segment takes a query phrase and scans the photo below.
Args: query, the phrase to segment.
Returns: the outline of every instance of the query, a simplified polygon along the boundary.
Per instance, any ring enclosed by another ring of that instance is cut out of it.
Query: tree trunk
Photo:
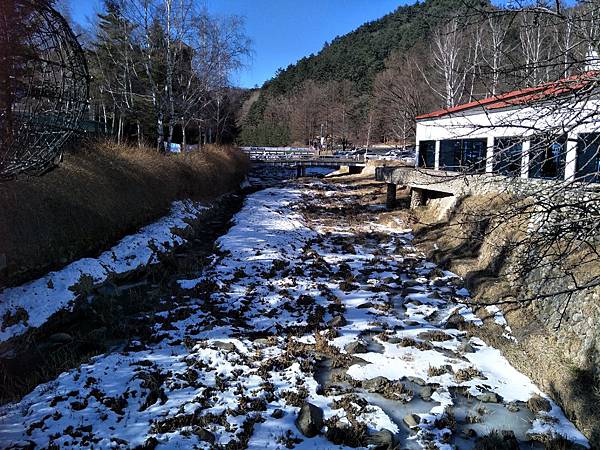
[[[158,114],[157,127],[157,148],[159,152],[163,153],[165,152],[164,139],[164,125],[163,116],[162,112]]]
[[[123,123],[123,118],[121,114],[119,117],[118,127],[117,142],[120,145],[122,141]]]
[[[142,132],[140,120],[136,120],[137,129],[137,133],[138,147],[142,148]]]

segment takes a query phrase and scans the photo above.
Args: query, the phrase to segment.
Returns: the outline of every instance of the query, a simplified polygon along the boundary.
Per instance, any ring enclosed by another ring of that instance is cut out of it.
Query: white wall
[[[439,169],[439,140],[458,139],[485,138],[488,142],[486,171],[492,172],[493,142],[496,137],[527,137],[546,130],[562,129],[568,134],[565,179],[572,179],[575,175],[577,143],[577,135],[581,133],[600,132],[600,98],[586,101],[558,106],[556,103],[542,104],[520,108],[516,107],[492,110],[476,108],[438,118],[418,120],[416,135],[417,144],[422,140],[436,140],[436,169]],[[527,178],[529,159],[525,153],[522,159],[522,176]],[[523,143],[524,154],[529,148],[528,142]],[[417,161],[419,160],[419,146],[417,145]]]

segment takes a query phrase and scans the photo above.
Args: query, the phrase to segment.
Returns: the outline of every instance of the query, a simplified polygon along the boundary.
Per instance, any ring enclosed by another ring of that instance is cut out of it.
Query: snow
[[[453,448],[442,440],[451,430],[434,428],[433,423],[458,403],[453,388],[460,387],[475,395],[494,391],[506,401],[526,401],[534,394],[544,395],[530,380],[511,366],[499,351],[447,324],[453,312],[477,327],[482,323],[468,306],[453,303],[458,296],[463,302],[469,294],[454,274],[439,271],[412,247],[409,229],[380,225],[375,214],[370,221],[349,220],[344,216],[329,220],[319,210],[326,201],[341,207],[355,201],[339,186],[307,182],[262,190],[247,197],[230,230],[217,241],[218,249],[208,267],[194,278],[178,281],[179,287],[190,291],[185,300],[165,298],[160,311],[148,319],[155,332],[151,344],[132,340],[123,351],[99,356],[39,387],[16,403],[0,407],[0,441],[12,446],[30,441],[44,448],[53,443],[62,447],[130,448],[156,438],[160,448],[212,448],[201,433],[210,433],[218,445],[256,449],[280,449],[292,444],[299,449],[338,448],[322,435],[310,439],[303,436],[293,423],[304,400],[323,408],[325,419],[336,417],[344,424],[354,420],[366,424],[369,432],[386,429],[399,434],[408,433],[397,411],[417,411],[422,420],[408,442],[415,449],[434,444],[441,449]],[[405,383],[414,378],[436,386],[430,402],[413,400],[405,404],[359,388],[350,391],[355,398],[332,388],[333,371],[344,374],[346,388],[380,376]],[[138,264],[155,259],[148,242],[182,243],[171,228],[186,224],[181,215],[198,213],[189,211],[190,204],[165,223],[120,247],[112,270],[126,270],[125,254]],[[552,401],[552,411],[532,421],[530,433],[562,434],[585,446],[587,442]],[[75,298],[67,286],[86,269],[99,281],[106,275],[103,256],[70,269],[58,291],[64,306]],[[322,369],[316,362],[316,347],[330,363],[336,358],[349,358],[343,347],[359,339],[368,349],[339,369]],[[23,292],[36,292],[40,298],[53,299],[55,292],[41,282]],[[161,325],[178,308],[189,308],[189,316]],[[346,321],[333,332],[327,323],[341,310]],[[456,372],[474,369],[477,376],[459,381]],[[476,351],[463,354],[459,348],[467,340]],[[203,286],[215,286],[204,295],[190,295]],[[357,408],[356,414],[336,401],[347,400]],[[446,373],[431,373],[430,368],[450,367]],[[273,418],[274,410],[282,410],[283,418]],[[38,321],[45,320],[43,313],[34,313]],[[346,243],[351,242],[355,252],[348,252]],[[355,402],[368,401],[364,408]]]
[[[192,201],[177,201],[172,204],[170,214],[155,222],[142,228],[135,234],[125,237],[111,249],[103,253],[97,258],[84,258],[70,264],[64,268],[21,286],[6,289],[0,292],[0,318],[8,314],[13,314],[20,308],[27,312],[28,318],[26,322],[0,328],[0,343],[23,333],[30,329],[41,326],[57,311],[71,308],[77,297],[77,286],[88,278],[94,286],[106,281],[111,274],[122,274],[144,266],[157,263],[159,255],[183,244],[186,240],[181,237],[181,232],[190,226],[187,221],[195,219],[208,207]]]

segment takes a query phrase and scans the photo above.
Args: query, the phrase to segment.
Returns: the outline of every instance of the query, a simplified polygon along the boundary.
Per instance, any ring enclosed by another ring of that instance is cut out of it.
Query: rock
[[[410,428],[412,428],[417,427],[420,422],[420,418],[418,415],[414,414],[408,414],[410,415],[406,415],[403,419],[404,423]]]
[[[360,341],[355,341],[345,345],[344,349],[345,349],[347,353],[351,354],[360,353],[365,353],[368,351],[367,346],[366,344]]]
[[[224,350],[225,351],[232,352],[236,351],[236,347],[234,343],[230,342],[214,341],[213,343],[212,341],[212,346],[218,349]]]
[[[422,378],[410,376],[406,378],[408,381],[416,384],[420,386],[426,386],[427,384]]]
[[[419,282],[413,279],[410,279],[403,282],[403,284],[404,287],[409,287],[422,286],[422,283]]]
[[[283,416],[284,418],[285,413],[282,409],[278,408],[276,409],[275,409],[271,415],[272,417],[276,419],[281,419]]]
[[[106,336],[107,331],[107,327],[101,327],[91,331],[86,337],[87,340],[95,343],[98,344],[104,341]]]
[[[421,398],[425,401],[431,401],[431,398],[434,392],[433,388],[430,386],[425,386],[421,389],[420,394]]]
[[[529,410],[535,414],[537,414],[540,412],[548,412],[552,409],[550,401],[544,398],[537,394],[533,395],[527,402],[527,406]]]
[[[520,409],[520,408],[516,402],[512,402],[507,404],[506,405],[506,409],[510,412],[515,413],[521,410]]]
[[[502,399],[498,394],[491,392],[487,392],[476,396],[476,399],[484,403],[498,403],[502,401]]]
[[[420,294],[424,292],[422,288],[414,287],[409,287],[402,289],[401,294],[404,298],[405,297],[411,294]]]
[[[328,326],[331,328],[337,328],[345,326],[347,323],[346,319],[342,316],[338,315],[329,321]]]
[[[369,448],[376,450],[392,450],[396,448],[396,441],[395,436],[390,430],[384,429],[373,434],[368,437],[368,443],[371,447]]]
[[[320,431],[323,426],[323,410],[320,408],[310,403],[305,403],[301,408],[295,423],[300,432],[305,436],[310,438],[316,436]]]
[[[435,279],[445,277],[445,275],[444,271],[439,268],[436,267],[429,272],[428,277],[431,281],[431,279]]]
[[[466,437],[470,438],[474,438],[477,437],[477,432],[473,429],[467,429],[465,432]]]
[[[382,392],[386,387],[389,383],[388,379],[382,376],[379,376],[372,379],[366,380],[362,382],[362,387],[370,392]]]
[[[454,329],[463,330],[467,328],[467,323],[464,317],[455,311],[447,320],[444,326],[447,329]]]
[[[467,341],[463,341],[458,347],[458,351],[461,353],[472,353],[476,352],[476,349]]]
[[[439,300],[442,299],[442,298],[441,294],[437,291],[435,291],[428,295],[428,298]]]
[[[357,307],[359,309],[366,309],[371,308],[375,305],[371,302],[367,302],[362,304]]]
[[[49,342],[57,344],[62,344],[69,343],[73,341],[73,337],[70,334],[66,333],[55,333],[48,338]]]
[[[143,446],[137,447],[143,450],[153,450],[161,443],[155,437],[151,437],[147,439],[146,438],[145,444],[144,442]]]
[[[201,441],[207,442],[211,444],[214,444],[215,440],[215,438],[214,434],[203,428],[199,427],[198,427],[194,429],[194,434],[196,434]]]

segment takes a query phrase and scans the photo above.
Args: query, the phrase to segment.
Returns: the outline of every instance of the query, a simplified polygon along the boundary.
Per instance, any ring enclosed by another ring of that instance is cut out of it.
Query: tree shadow
[[[595,344],[586,350],[587,367],[570,367],[565,386],[558,387],[554,382],[550,384],[550,395],[557,400],[566,411],[568,416],[576,421],[579,428],[585,433],[589,440],[592,448],[600,448],[600,379],[596,362],[600,359]]]

